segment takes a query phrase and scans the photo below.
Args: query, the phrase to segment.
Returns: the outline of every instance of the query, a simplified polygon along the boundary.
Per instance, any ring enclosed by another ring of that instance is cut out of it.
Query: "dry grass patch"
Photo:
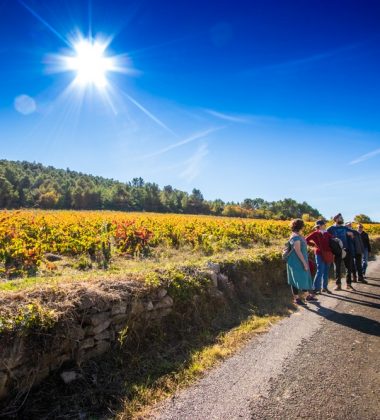
[[[135,387],[133,397],[125,402],[122,410],[116,414],[116,418],[120,420],[139,419],[144,418],[153,407],[157,403],[171,396],[180,389],[189,385],[206,373],[210,369],[232,355],[241,348],[250,339],[255,335],[267,331],[270,326],[279,321],[282,317],[278,315],[269,315],[261,316],[253,315],[236,327],[227,332],[221,333],[217,338],[214,344],[208,345],[199,350],[193,351],[187,363],[180,368],[177,372],[168,374],[161,377],[156,381],[152,383],[141,384]]]

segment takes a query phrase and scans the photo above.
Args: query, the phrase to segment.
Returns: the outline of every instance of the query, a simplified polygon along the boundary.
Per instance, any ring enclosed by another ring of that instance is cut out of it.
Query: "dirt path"
[[[302,309],[276,325],[266,334],[254,339],[234,356],[209,373],[196,384],[163,404],[151,415],[151,419],[203,420],[208,419],[296,419],[300,418],[317,419],[375,420],[380,418],[380,258],[370,264],[368,272],[368,285],[355,284],[356,292],[337,292],[330,296],[323,296],[318,304],[309,304],[307,309]]]

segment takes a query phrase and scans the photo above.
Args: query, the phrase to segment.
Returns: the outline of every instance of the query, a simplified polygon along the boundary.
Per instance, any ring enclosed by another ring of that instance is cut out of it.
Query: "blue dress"
[[[311,290],[313,281],[311,275],[310,270],[305,271],[303,264],[294,249],[289,256],[287,262],[287,272],[288,284],[300,290]],[[308,261],[307,245],[305,240],[299,236],[293,236],[289,241],[289,242],[293,248],[295,241],[301,241],[301,251],[306,261]]]

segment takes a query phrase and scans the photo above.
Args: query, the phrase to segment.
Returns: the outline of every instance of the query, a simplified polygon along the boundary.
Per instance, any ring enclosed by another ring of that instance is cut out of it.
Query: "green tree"
[[[370,217],[364,214],[360,214],[355,216],[354,221],[358,223],[373,223]]]

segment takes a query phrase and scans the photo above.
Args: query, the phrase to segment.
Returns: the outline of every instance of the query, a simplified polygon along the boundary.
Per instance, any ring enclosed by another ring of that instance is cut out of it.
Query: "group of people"
[[[328,281],[331,264],[334,263],[336,285],[334,291],[342,290],[342,265],[346,267],[346,290],[353,290],[352,282],[358,282],[367,283],[365,276],[371,247],[368,234],[364,231],[363,224],[357,223],[357,229],[354,229],[351,222],[345,223],[342,214],[338,213],[333,219],[335,224],[327,228],[327,222],[321,219],[315,223],[314,231],[305,237],[301,234],[305,225],[303,219],[296,219],[291,222],[291,235],[283,254],[287,264],[287,271],[288,283],[290,284],[295,303],[299,305],[305,305],[304,295],[306,291],[306,301],[318,301],[316,295],[324,292],[329,294],[333,293],[328,289]],[[308,246],[313,247],[315,256],[315,266],[308,256]]]

